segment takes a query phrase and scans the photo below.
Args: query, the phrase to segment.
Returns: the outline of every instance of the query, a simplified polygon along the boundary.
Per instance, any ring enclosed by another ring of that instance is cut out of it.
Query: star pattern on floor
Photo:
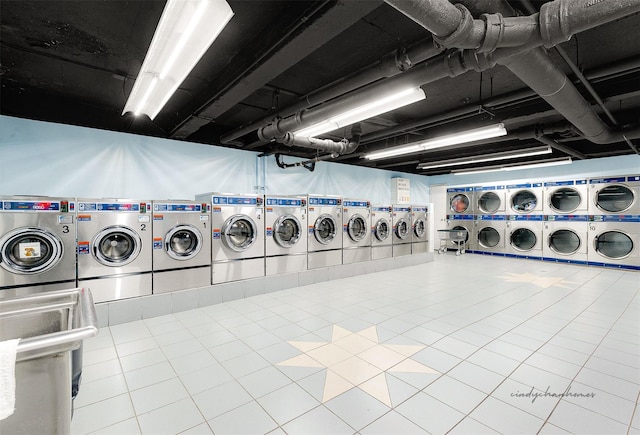
[[[287,341],[292,345],[304,353],[277,364],[281,366],[327,368],[323,394],[323,403],[339,395],[357,387],[392,408],[386,376],[386,372],[438,374],[439,372],[409,357],[428,347],[423,345],[379,344],[376,325],[357,332],[353,332],[339,326],[333,325],[331,342],[303,341]]]
[[[498,278],[504,279],[508,282],[515,282],[530,283],[542,288],[548,288],[554,286],[564,288],[571,288],[563,284],[567,284],[572,283],[571,281],[567,281],[561,277],[541,276],[533,274],[528,272],[519,274],[515,273],[508,272],[508,276],[498,276]]]

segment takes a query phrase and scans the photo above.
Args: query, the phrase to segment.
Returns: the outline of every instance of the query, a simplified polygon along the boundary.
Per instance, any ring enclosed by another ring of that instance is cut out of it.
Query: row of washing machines
[[[160,201],[31,197],[0,197],[0,299],[26,293],[89,286],[96,302],[100,302],[206,286],[226,282],[425,252],[428,248],[428,206],[372,205],[369,201],[317,195],[278,196],[208,193],[196,196],[195,201]]]
[[[448,189],[448,205],[447,228],[468,230],[468,251],[474,253],[519,257],[571,263],[640,270],[640,175],[588,179],[471,187],[453,187]]]

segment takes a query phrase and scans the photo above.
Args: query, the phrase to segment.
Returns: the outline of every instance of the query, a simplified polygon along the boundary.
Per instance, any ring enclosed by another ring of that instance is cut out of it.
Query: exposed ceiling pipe
[[[318,139],[314,138],[297,136],[289,132],[283,137],[278,139],[277,141],[287,146],[296,146],[330,153],[325,155],[301,162],[297,162],[292,164],[286,164],[279,159],[279,154],[276,154],[276,161],[279,167],[284,168],[299,166],[303,166],[311,171],[315,168],[315,162],[328,160],[336,158],[341,155],[353,153],[358,148],[362,132],[361,123],[352,124],[351,131],[351,140],[344,139],[340,141],[335,141],[327,139]],[[307,165],[314,163],[311,169]]]
[[[384,78],[391,77],[409,69],[415,65],[442,52],[444,48],[435,45],[430,37],[409,47],[405,50],[396,50],[388,54],[370,66],[348,77],[301,97],[296,103],[280,110],[277,115],[281,117],[285,117],[303,109],[315,106]],[[220,138],[221,144],[228,144],[243,136],[256,130],[273,119],[273,114],[238,128],[227,133]]]
[[[322,161],[333,159],[339,155],[336,153],[329,154],[302,161],[291,163],[285,163],[283,159],[281,154],[277,153],[275,155],[276,164],[281,168],[284,169],[296,167],[302,167],[312,172],[314,171],[316,163]]]
[[[538,19],[533,32],[526,21],[519,21],[523,17],[505,18],[504,23],[514,24],[514,28],[506,28],[499,19],[490,26],[488,20],[484,39],[478,39],[476,30],[482,20],[474,20],[474,25],[467,24],[469,12],[461,5],[454,6],[447,0],[410,1],[402,0],[385,0],[390,4],[436,35],[434,39],[442,43],[460,47],[486,45],[485,39],[495,37],[490,29],[503,27],[504,32],[496,37],[501,38],[512,32],[530,35],[523,47],[539,39],[549,47],[569,39],[574,33],[604,24],[640,10],[640,2],[632,0],[622,0],[616,3],[588,0],[556,0],[543,4],[540,13],[530,16]],[[491,56],[493,61],[505,65],[577,128],[585,138],[595,143],[611,143],[626,140],[621,133],[615,133],[606,125],[563,73],[548,57],[541,49],[537,49],[511,54],[509,49],[496,49]],[[499,41],[491,44],[497,47],[506,47]],[[460,40],[465,34],[469,40],[465,42]],[[493,14],[501,18],[503,14]]]

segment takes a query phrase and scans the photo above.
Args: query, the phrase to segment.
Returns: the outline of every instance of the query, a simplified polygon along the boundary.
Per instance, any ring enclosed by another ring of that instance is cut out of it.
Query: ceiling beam
[[[350,27],[382,4],[382,0],[378,1],[351,1],[341,0],[305,28],[301,32],[244,77],[239,77],[235,84],[224,93],[214,97],[177,126],[169,136],[176,139],[185,139],[204,125],[223,114],[320,47]]]

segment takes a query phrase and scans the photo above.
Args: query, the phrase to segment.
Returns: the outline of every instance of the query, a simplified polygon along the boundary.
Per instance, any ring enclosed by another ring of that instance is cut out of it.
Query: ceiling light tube
[[[547,154],[551,154],[552,150],[550,146],[541,146],[520,150],[508,151],[462,158],[452,159],[426,163],[420,163],[416,168],[424,170],[452,166],[458,166],[470,164],[519,158]]]
[[[234,14],[226,0],[168,0],[164,9],[134,86],[122,113],[132,112],[136,115],[145,114],[154,119],[230,20]]]
[[[426,99],[423,89],[418,88],[409,88],[376,100],[327,119],[321,122],[293,132],[296,136],[310,137],[314,137],[382,114],[408,105]]]
[[[365,158],[372,160],[398,156],[421,151],[445,147],[453,145],[487,139],[506,135],[507,133],[503,123],[498,124],[465,131],[458,133],[439,137],[419,142],[372,153],[365,155]]]
[[[544,161],[538,161],[516,165],[498,166],[500,165],[460,170],[457,170],[450,172],[454,175],[467,175],[491,172],[506,171],[512,171],[545,167],[557,166],[571,164],[572,160],[569,156],[564,158],[562,158]]]

